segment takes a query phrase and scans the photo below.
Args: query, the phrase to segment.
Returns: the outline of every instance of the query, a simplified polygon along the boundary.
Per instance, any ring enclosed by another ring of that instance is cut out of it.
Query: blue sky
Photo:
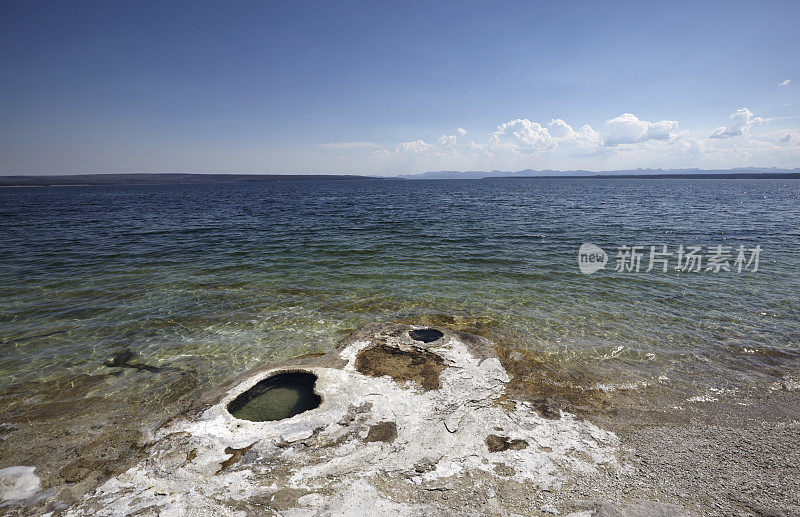
[[[645,167],[718,167],[759,166],[800,167],[800,2],[285,2],[6,2],[0,8],[0,174],[111,172],[365,173],[387,175],[428,170],[609,169]]]

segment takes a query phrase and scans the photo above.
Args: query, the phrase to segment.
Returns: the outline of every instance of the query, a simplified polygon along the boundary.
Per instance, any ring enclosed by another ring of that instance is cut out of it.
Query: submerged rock
[[[154,373],[159,373],[161,368],[133,361],[137,356],[135,352],[131,351],[129,348],[125,348],[114,353],[104,361],[104,365],[110,368],[127,368]]]
[[[203,405],[168,423],[151,436],[148,457],[130,470],[107,481],[70,512],[108,514],[152,512],[233,514],[240,511],[291,514],[356,512],[396,514],[457,512],[464,513],[530,513],[529,494],[557,488],[579,476],[617,467],[617,436],[563,412],[558,420],[541,417],[530,403],[509,398],[506,388],[510,379],[488,339],[436,328],[441,336],[427,344],[411,335],[414,325],[369,325],[355,333],[334,352],[257,369],[205,396]],[[236,418],[238,404],[265,386],[264,382],[291,373],[314,377],[313,391],[320,399],[319,406],[271,420],[255,421]],[[504,491],[488,499],[485,494],[490,485]]]

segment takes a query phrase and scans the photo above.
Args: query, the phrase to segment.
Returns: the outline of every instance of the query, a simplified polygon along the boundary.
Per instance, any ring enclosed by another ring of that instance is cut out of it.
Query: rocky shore
[[[117,435],[130,444],[119,449],[104,461],[93,452],[95,463],[73,460],[73,469],[50,470],[19,465],[0,470],[0,513],[75,515],[250,515],[366,515],[570,515],[574,517],[646,515],[800,515],[799,399],[793,380],[745,393],[718,393],[711,399],[684,400],[680,406],[641,405],[640,400],[618,393],[612,401],[607,394],[543,383],[534,358],[474,334],[418,325],[376,324],[361,328],[331,352],[298,358],[252,370],[194,400],[181,411],[161,425],[137,435]],[[271,379],[298,373],[311,377],[318,406],[287,418],[261,421],[244,420],[231,414]],[[53,472],[39,480],[41,472]]]

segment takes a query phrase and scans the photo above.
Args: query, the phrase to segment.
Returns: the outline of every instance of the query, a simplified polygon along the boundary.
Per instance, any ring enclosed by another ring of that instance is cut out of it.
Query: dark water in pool
[[[422,320],[491,329],[512,343],[590,373],[592,382],[610,389],[660,383],[723,387],[731,383],[766,383],[778,378],[800,355],[800,229],[800,181],[785,180],[623,180],[541,179],[533,180],[290,182],[238,184],[0,189],[0,387],[72,374],[104,372],[109,354],[127,347],[143,365],[201,372],[199,389],[269,360],[328,349],[354,329],[371,321]],[[758,271],[687,272],[646,270],[651,244],[676,252],[680,245],[732,246],[734,261],[737,246],[762,246]],[[579,273],[576,253],[583,242],[595,243],[610,254],[606,269],[590,276]],[[612,272],[618,246],[641,245],[646,249],[641,272]],[[145,371],[102,389],[145,391],[158,374]]]

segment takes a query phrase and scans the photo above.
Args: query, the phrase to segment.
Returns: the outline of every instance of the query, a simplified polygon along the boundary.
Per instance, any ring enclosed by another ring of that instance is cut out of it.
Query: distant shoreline
[[[148,185],[189,184],[238,183],[259,182],[294,181],[341,181],[364,180],[379,180],[385,178],[357,175],[296,175],[282,174],[278,175],[254,174],[194,174],[172,173],[138,173],[134,174],[88,174],[66,175],[44,175],[40,176],[26,175],[0,176],[0,187],[35,187],[100,186]]]
[[[565,176],[505,176],[488,177],[482,178],[491,180],[498,179],[548,179],[552,178],[569,179],[800,179],[800,173],[667,173],[665,174],[622,174],[618,175],[610,174]]]
[[[128,174],[92,174],[28,176],[24,175],[0,176],[0,187],[12,188],[39,187],[115,186],[178,185],[231,183],[254,183],[300,181],[347,181],[368,180],[372,181],[389,180],[415,181],[424,180],[510,180],[523,179],[527,180],[546,179],[626,179],[630,180],[653,179],[800,179],[800,172],[731,172],[727,173],[709,172],[707,173],[679,173],[617,174],[602,173],[574,175],[570,174],[558,175],[521,175],[449,177],[445,178],[404,176],[398,177],[388,177],[353,175],[304,175],[212,174],[150,173]]]

